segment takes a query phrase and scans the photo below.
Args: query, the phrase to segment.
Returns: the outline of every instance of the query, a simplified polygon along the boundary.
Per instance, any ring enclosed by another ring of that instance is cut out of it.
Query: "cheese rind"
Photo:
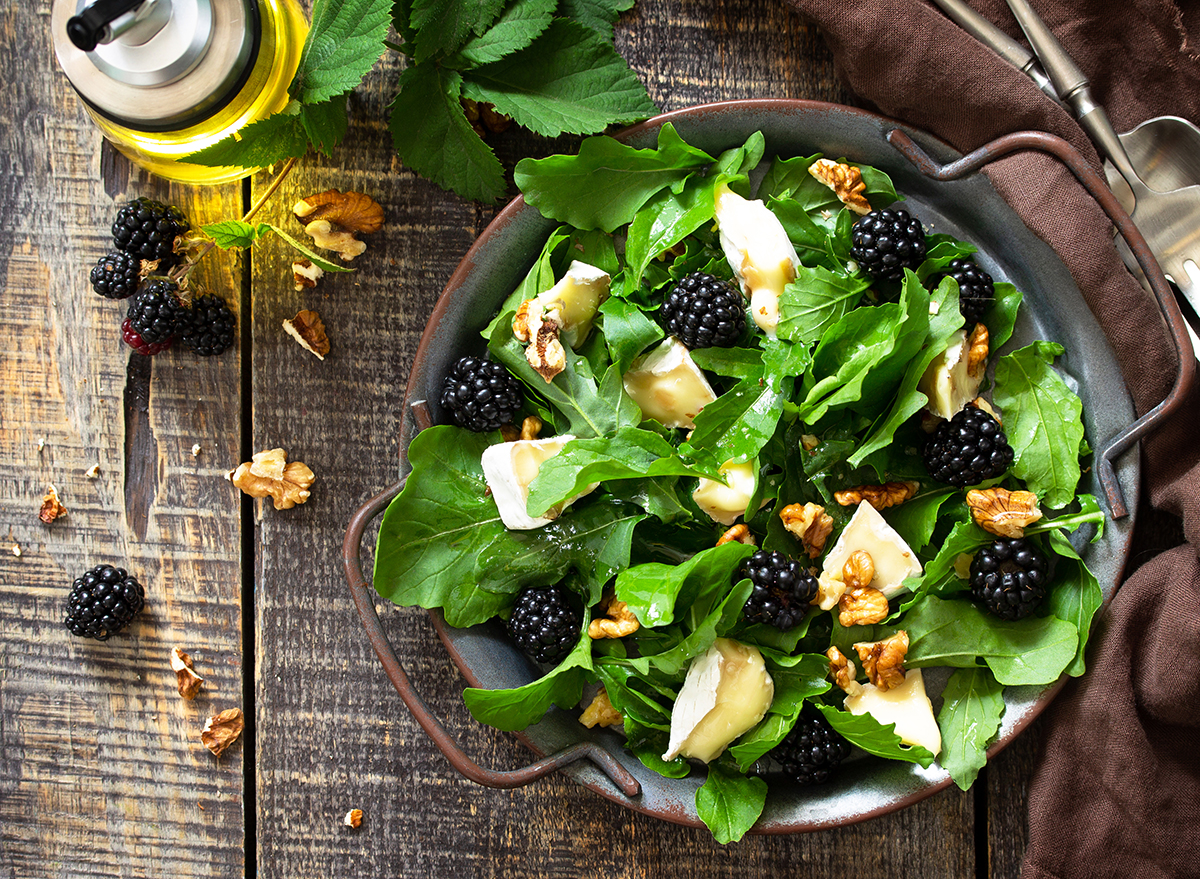
[[[885,691],[880,690],[873,684],[866,682],[845,697],[844,706],[852,715],[869,714],[882,725],[895,724],[895,731],[903,743],[924,747],[936,756],[942,750],[941,734],[934,715],[932,704],[926,693],[921,669],[907,669],[902,684]]]
[[[715,212],[722,249],[744,292],[749,297],[753,320],[770,337],[775,339],[779,316],[779,299],[786,285],[796,278],[800,260],[780,221],[761,200],[748,200],[723,186],[719,186],[715,195]]]
[[[680,755],[707,763],[719,756],[733,741],[760,722],[770,705],[774,694],[774,683],[757,648],[719,637],[707,651],[692,660],[672,711],[668,749],[663,755],[663,760],[671,760]]]

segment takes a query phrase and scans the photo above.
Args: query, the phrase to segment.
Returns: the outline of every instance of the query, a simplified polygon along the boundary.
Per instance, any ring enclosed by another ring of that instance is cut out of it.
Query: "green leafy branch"
[[[614,124],[632,123],[658,113],[644,87],[613,46],[614,25],[620,13],[632,7],[634,0],[394,0],[316,0],[312,23],[285,109],[185,158],[200,165],[262,167],[304,155],[311,147],[327,155],[342,141],[348,127],[346,99],[387,48],[404,55],[407,61],[390,108],[389,128],[399,157],[411,170],[466,198],[492,201],[504,195],[506,184],[503,165],[464,112],[464,104],[485,105],[538,135],[591,134]],[[387,42],[389,18],[401,42]]]

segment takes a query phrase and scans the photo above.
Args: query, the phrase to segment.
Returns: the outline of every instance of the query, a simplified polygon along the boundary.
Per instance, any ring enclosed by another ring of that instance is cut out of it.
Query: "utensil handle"
[[[1036,57],[1015,40],[961,0],[933,0],[936,4],[958,25],[1006,61],[1031,78],[1041,91],[1057,103],[1061,103],[1060,97],[1053,84],[1039,65]]]
[[[1129,513],[1112,463],[1181,407],[1191,387],[1197,366],[1180,306],[1147,242],[1105,181],[1072,145],[1061,138],[1042,132],[1025,131],[1002,136],[955,161],[942,165],[937,163],[902,130],[894,129],[887,133],[887,141],[926,176],[939,181],[955,180],[976,172],[984,166],[1013,152],[1030,149],[1050,154],[1065,165],[1106,214],[1124,239],[1143,272],[1164,315],[1179,356],[1179,371],[1174,386],[1165,398],[1117,436],[1100,452],[1097,473],[1114,519],[1124,518]]]
[[[1070,106],[1080,124],[1091,138],[1103,156],[1108,158],[1135,191],[1135,196],[1146,188],[1136,172],[1105,111],[1091,95],[1089,79],[1074,62],[1045,23],[1037,14],[1027,0],[1007,0],[1008,6],[1024,32],[1062,101]]]
[[[508,789],[525,785],[552,772],[583,759],[590,760],[628,797],[640,794],[640,784],[615,757],[594,743],[579,743],[517,770],[505,771],[488,770],[480,766],[466,754],[414,688],[384,631],[374,604],[376,594],[364,576],[361,561],[361,544],[367,527],[403,489],[405,479],[401,479],[362,505],[349,522],[343,545],[343,565],[353,600],[370,642],[383,666],[389,679],[418,723],[456,770],[473,782],[490,787]]]

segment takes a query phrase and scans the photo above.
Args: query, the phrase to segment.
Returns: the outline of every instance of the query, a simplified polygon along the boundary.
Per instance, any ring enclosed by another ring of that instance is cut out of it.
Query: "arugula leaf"
[[[1070,533],[1086,525],[1096,525],[1097,529],[1090,542],[1094,542],[1103,536],[1106,519],[1097,499],[1092,494],[1080,494],[1076,499],[1080,508],[1077,512],[1066,512],[1057,517],[1045,518],[1025,527],[1026,536],[1054,530]]]
[[[1073,500],[1081,473],[1079,454],[1085,430],[1081,420],[1082,403],[1053,368],[1053,360],[1065,350],[1058,343],[1039,341],[1000,358],[996,364],[994,400],[1004,413],[1005,431],[1015,452],[1015,460],[1011,470],[1049,509],[1061,508]]]
[[[314,4],[312,20],[297,71],[289,88],[291,97],[305,104],[320,104],[356,88],[381,55],[392,12],[391,0],[322,0]]]
[[[797,278],[785,287],[779,303],[780,317],[777,331],[780,337],[794,342],[809,343],[818,341],[829,327],[846,316],[870,286],[870,279],[865,277],[851,277],[820,266],[812,268],[802,265],[797,271]]]
[[[934,762],[934,755],[922,746],[903,744],[895,731],[895,724],[882,725],[870,714],[855,714],[818,702],[814,703],[831,727],[854,745],[871,754],[884,758],[916,763],[926,768]]]
[[[930,542],[939,517],[939,512],[945,501],[955,495],[955,491],[950,488],[926,492],[918,495],[901,504],[884,511],[884,517],[888,523],[915,552],[920,553]]]
[[[400,77],[397,94],[391,106],[390,129],[395,148],[405,164],[438,185],[466,197],[483,201],[494,201],[505,192],[503,168],[489,146],[474,132],[461,109],[462,75],[430,64],[418,64],[405,70]]]
[[[822,655],[802,654],[793,668],[771,668],[770,673],[776,689],[766,717],[751,730],[740,737],[728,750],[743,772],[747,771],[755,762],[779,744],[795,724],[806,700],[829,691],[831,684],[828,679],[828,659]]]
[[[947,770],[958,787],[965,791],[974,783],[979,771],[986,764],[986,748],[998,729],[1005,706],[1001,687],[987,668],[962,668],[952,673],[942,694],[943,706],[937,717],[938,726],[942,732],[943,749],[938,762]]]
[[[574,708],[581,699],[588,672],[592,667],[591,638],[586,634],[590,615],[585,613],[581,636],[572,652],[554,669],[528,684],[514,688],[490,690],[475,688],[464,689],[463,696],[466,706],[476,720],[504,731],[521,730],[542,718],[552,705],[565,709]]]
[[[1052,616],[1027,618],[1016,621],[1001,620],[988,614],[966,601],[944,600],[926,595],[909,610],[903,624],[911,640],[905,663],[912,667],[951,666],[960,668],[976,666],[979,658],[989,666],[999,682],[1005,685],[1043,685],[1055,682],[1075,658],[1079,641],[1078,629],[1071,623]]]
[[[641,625],[650,628],[665,626],[675,621],[677,604],[689,606],[698,596],[713,584],[727,584],[732,582],[733,575],[738,566],[754,552],[754,548],[735,542],[701,551],[678,565],[649,562],[630,567],[618,574],[615,589],[617,597],[626,603]]]
[[[467,72],[463,93],[473,100],[492,103],[496,109],[535,133],[550,137],[566,133],[578,134],[600,130],[613,123],[631,123],[658,113],[640,81],[611,44],[593,30],[569,19],[555,19],[529,47]]]
[[[542,465],[530,486],[527,509],[532,516],[540,516],[553,506],[584,491],[590,484],[647,477],[671,476],[716,477],[716,473],[697,469],[683,461],[669,442],[657,433],[637,427],[619,427],[613,434],[589,439],[578,439],[568,442],[560,452]]]
[[[665,705],[637,687],[645,680],[622,659],[599,658],[594,663],[594,670],[604,687],[611,703],[626,719],[632,718],[641,725],[669,732],[673,701],[677,694],[675,690],[661,695],[670,701]]]
[[[589,605],[599,602],[605,584],[619,571],[629,566],[634,527],[645,518],[645,514],[631,506],[606,499],[600,499],[571,509],[541,528],[525,531],[502,531],[480,549],[473,566],[473,580],[479,588],[492,593],[514,595],[526,586],[554,583],[574,569],[588,591]]]
[[[376,592],[399,606],[442,607],[450,626],[468,626],[491,618],[511,601],[511,597],[479,590],[474,582],[476,556],[505,531],[495,503],[488,493],[481,466],[482,452],[496,437],[447,426],[436,426],[418,433],[409,446],[408,456],[412,469],[402,491],[389,505],[382,518],[377,545],[373,581]]]
[[[491,27],[465,42],[452,64],[460,69],[467,69],[497,61],[511,53],[526,48],[550,25],[557,0],[518,0],[508,6]]]
[[[712,164],[712,156],[685,143],[668,122],[660,128],[656,149],[636,149],[604,136],[585,138],[575,156],[556,155],[541,159],[524,158],[516,164],[515,180],[527,200],[545,216],[584,230],[599,229],[610,232],[632,221],[638,210],[660,189],[680,182],[694,170]]]
[[[721,762],[709,763],[707,779],[695,794],[695,805],[699,816],[712,833],[717,842],[723,845],[740,840],[758,819],[764,807],[767,793],[767,783],[760,778],[746,776],[727,767]]]
[[[995,300],[983,320],[989,331],[989,343],[992,351],[998,351],[1012,335],[1017,313],[1023,299],[1023,293],[1009,282],[996,282],[994,286],[995,290]]]
[[[1056,617],[1069,621],[1075,625],[1079,634],[1079,644],[1074,658],[1066,669],[1066,673],[1074,677],[1082,675],[1085,670],[1084,655],[1093,620],[1104,601],[1103,592],[1096,577],[1087,567],[1066,537],[1059,531],[1052,531],[1049,536],[1050,548],[1059,556],[1055,569],[1055,578],[1045,602],[1046,609]]]
[[[646,316],[644,312],[628,300],[611,296],[599,306],[604,336],[613,364],[623,373],[627,371],[633,360],[647,348],[664,337],[664,332],[659,325]]]
[[[201,226],[202,231],[210,237],[218,247],[225,249],[250,247],[255,241],[264,237],[271,229],[270,224],[262,223],[255,225],[239,220],[231,220]]]

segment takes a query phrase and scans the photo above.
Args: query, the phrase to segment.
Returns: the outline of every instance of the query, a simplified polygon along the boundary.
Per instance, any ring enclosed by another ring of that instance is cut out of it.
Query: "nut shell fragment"
[[[271,496],[276,510],[289,509],[306,501],[310,495],[309,489],[315,480],[315,474],[308,466],[300,462],[287,462],[287,453],[281,447],[256,453],[250,462],[244,462],[226,476],[234,485],[250,496],[259,498]]]
[[[53,484],[49,484],[43,497],[38,517],[44,523],[49,524],[55,521],[58,517],[66,515],[67,511],[59,499],[56,488]]]
[[[205,683],[204,679],[195,672],[193,662],[190,656],[178,647],[173,647],[170,660],[170,664],[177,677],[178,690],[181,697],[187,700],[193,700]]]
[[[965,495],[975,523],[989,533],[1006,538],[1019,538],[1024,536],[1024,528],[1042,518],[1036,495],[1027,491],[1010,491],[999,486],[986,489],[972,489]]]
[[[330,351],[330,343],[323,322],[316,311],[309,310],[301,310],[294,318],[283,320],[283,326],[286,332],[298,341],[301,346],[322,360]]]
[[[242,734],[245,724],[242,710],[232,707],[208,718],[201,734],[201,741],[216,757],[220,757]]]

